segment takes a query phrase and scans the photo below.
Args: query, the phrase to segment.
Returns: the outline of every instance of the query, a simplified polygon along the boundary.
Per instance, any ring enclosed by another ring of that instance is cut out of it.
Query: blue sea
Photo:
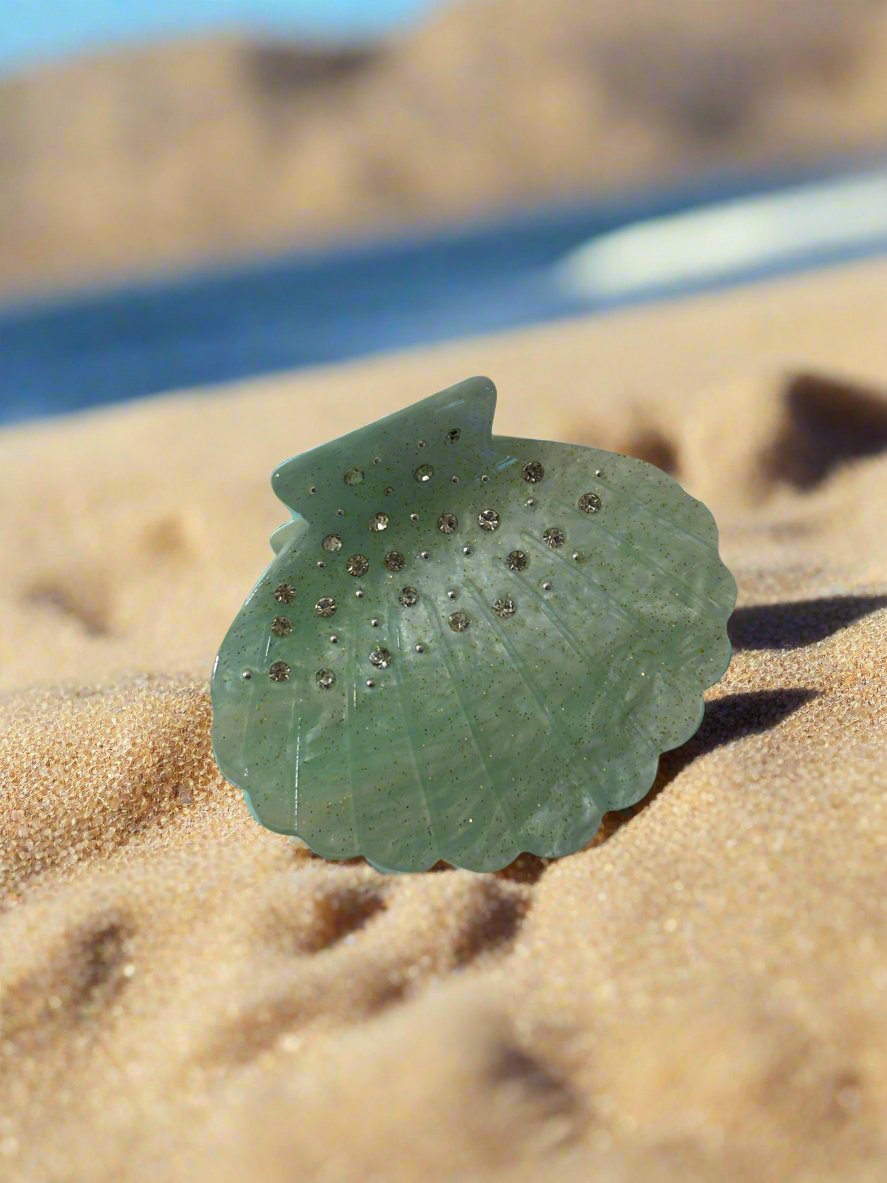
[[[818,176],[802,175],[719,177],[681,188],[621,196],[583,206],[548,208],[402,240],[367,243],[319,253],[288,255],[30,303],[0,309],[0,424],[65,413],[177,389],[201,386],[409,346],[549,321],[583,312],[601,313],[624,301],[582,302],[567,295],[555,281],[554,266],[570,251],[596,237],[637,220],[690,209],[740,195],[768,192]],[[737,278],[742,282],[887,250],[887,242],[752,271]],[[639,299],[676,298],[698,287],[646,292]]]

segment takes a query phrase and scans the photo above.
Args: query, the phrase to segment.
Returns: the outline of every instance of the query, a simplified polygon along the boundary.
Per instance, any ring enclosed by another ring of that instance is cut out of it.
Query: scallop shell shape
[[[664,472],[637,459],[582,446],[492,435],[496,387],[478,376],[281,464],[271,486],[293,515],[270,539],[275,557],[250,593],[221,645],[212,676],[213,749],[223,775],[243,790],[254,817],[271,831],[300,836],[316,853],[333,860],[362,855],[380,871],[419,871],[442,861],[474,871],[500,870],[524,851],[555,859],[589,843],[605,812],[634,804],[651,789],[660,753],[686,742],[702,723],[704,690],[722,677],[732,656],[726,626],[738,596],[735,580],[718,556],[718,530],[711,512]],[[336,603],[335,635],[316,609],[318,603]],[[366,572],[355,579],[346,564],[355,553],[368,559]],[[280,625],[280,587],[287,587],[286,631]],[[384,532],[368,528],[381,512],[388,516]],[[384,560],[392,551],[404,557],[395,571]],[[452,532],[439,529],[442,514],[456,519]],[[322,544],[334,532],[343,544],[331,551]]]

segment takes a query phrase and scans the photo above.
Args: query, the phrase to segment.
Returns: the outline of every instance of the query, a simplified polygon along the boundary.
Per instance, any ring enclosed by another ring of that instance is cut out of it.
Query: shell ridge
[[[712,549],[712,541],[702,538],[644,502],[634,497],[620,485],[616,485],[599,476],[598,482],[611,493],[628,501],[645,511],[661,522],[708,551]],[[643,461],[638,462],[655,471],[657,477],[664,477],[677,492],[706,511],[715,527],[715,537],[713,541],[716,547],[718,541],[717,528],[713,516],[704,504],[691,497],[674,477],[653,465]],[[564,466],[563,473],[567,472],[578,464],[582,456],[575,456]],[[604,453],[618,462],[628,459],[618,453]]]
[[[684,588],[697,607],[708,609],[707,605],[715,607],[720,615],[723,607],[707,595],[701,595],[684,579],[657,563],[655,559],[647,557],[637,544],[621,537],[596,519],[594,528],[613,540],[619,550],[629,549],[635,562],[648,570],[655,571],[667,579],[674,585]],[[571,511],[570,505],[552,497],[552,501],[565,511]]]
[[[433,859],[433,863],[441,857],[441,845],[436,833],[434,817],[415,741],[412,730],[407,723],[405,728],[421,797],[424,803],[430,829],[433,852],[437,857]],[[388,634],[397,636],[397,647],[399,652],[403,653],[402,632],[402,622],[392,607],[388,608]],[[409,718],[405,696],[405,679],[396,676],[394,680],[402,717],[405,721]],[[396,622],[392,630],[392,621]]]
[[[542,612],[551,622],[564,639],[571,647],[585,666],[594,674],[595,669],[586,650],[568,627],[564,623],[546,600],[538,592],[529,581],[522,577],[522,581],[526,590],[529,591],[538,604]],[[654,746],[649,736],[644,734],[634,721],[633,713],[623,715],[623,719],[642,741],[646,747]]]
[[[568,753],[568,764],[577,768],[586,783],[590,780],[588,769],[584,768],[585,758],[579,755],[569,734],[565,732],[549,708],[535,679],[527,671],[518,651],[511,640],[503,632],[496,634],[511,659],[512,665],[520,679],[530,692],[549,725],[550,733],[561,738],[563,750]],[[474,600],[491,628],[496,631],[496,622],[477,584],[469,578],[466,583]],[[599,817],[596,829],[601,825]],[[539,850],[532,852],[539,854]]]
[[[646,620],[638,615],[628,606],[616,599],[608,589],[587,570],[581,570],[581,577],[589,589],[601,596],[610,604],[615,606],[614,615],[625,623],[637,626],[646,626]],[[568,565],[568,560],[549,548],[528,531],[522,529],[520,536],[525,546],[548,559],[552,558]],[[545,602],[526,577],[520,576],[525,587],[529,588],[541,604]],[[572,572],[577,573],[580,569],[571,567]]]
[[[473,744],[479,755],[492,790],[501,808],[506,825],[512,837],[515,849],[514,857],[522,850],[521,844],[516,832],[513,819],[506,807],[504,798],[489,767],[485,753],[477,735],[474,720],[464,701],[460,687],[460,682],[452,666],[450,657],[447,651],[447,640],[440,621],[436,619],[428,602],[424,601],[425,612],[433,629],[438,633],[441,643],[441,650],[448,677],[452,685],[455,697],[466,721]]]
[[[354,740],[355,729],[354,720],[355,701],[356,695],[354,679],[353,654],[350,645],[345,654],[345,720],[348,782],[349,788],[349,801],[352,818],[352,827],[356,846],[355,855],[359,855],[364,847],[355,799],[355,786],[357,779],[355,775],[355,763]]]

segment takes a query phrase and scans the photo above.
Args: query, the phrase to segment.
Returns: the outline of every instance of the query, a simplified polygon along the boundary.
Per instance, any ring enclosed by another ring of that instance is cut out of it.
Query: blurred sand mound
[[[0,292],[22,291],[251,251],[330,242],[369,232],[400,233],[407,225],[451,220],[547,200],[591,197],[619,187],[680,178],[708,169],[799,165],[845,154],[878,152],[887,144],[887,11],[867,0],[705,3],[701,0],[613,0],[588,5],[578,0],[462,0],[385,45],[347,49],[220,40],[149,47],[43,68],[0,82],[4,149],[0,159]]]

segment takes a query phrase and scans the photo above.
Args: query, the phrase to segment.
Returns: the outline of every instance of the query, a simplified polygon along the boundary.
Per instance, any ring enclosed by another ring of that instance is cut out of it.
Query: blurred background
[[[491,0],[193,0],[185,7],[167,0],[6,0],[0,11],[0,422],[10,422],[183,388],[705,289],[887,250],[887,1],[871,0]]]

